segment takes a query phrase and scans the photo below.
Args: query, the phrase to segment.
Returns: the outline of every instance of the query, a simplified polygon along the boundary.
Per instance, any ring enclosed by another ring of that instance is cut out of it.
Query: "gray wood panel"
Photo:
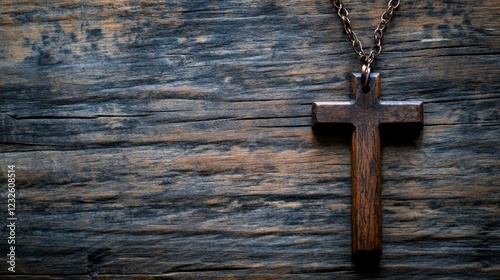
[[[47,2],[6,0],[0,3],[0,181],[7,185],[7,165],[16,165],[17,184],[16,275],[23,279],[155,279],[159,278],[356,279],[364,277],[498,279],[500,272],[500,160],[499,156],[500,60],[500,6],[494,1],[403,1],[384,37],[383,50],[372,69],[382,76],[382,100],[421,100],[425,102],[424,130],[416,141],[386,138],[382,146],[383,230],[384,251],[379,271],[368,275],[355,270],[350,260],[350,137],[311,131],[311,102],[316,101],[346,101],[350,95],[349,75],[361,68],[330,1],[104,1],[61,1]],[[387,1],[347,1],[353,27],[367,48],[371,43],[372,33]],[[2,220],[6,223],[7,187],[2,188]],[[2,260],[1,279],[16,279]],[[7,238],[0,243],[4,261],[8,250]],[[1,235],[8,236],[7,228],[2,226]]]

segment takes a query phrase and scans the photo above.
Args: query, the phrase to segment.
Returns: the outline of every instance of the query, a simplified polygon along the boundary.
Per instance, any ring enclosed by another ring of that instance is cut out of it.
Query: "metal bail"
[[[370,75],[371,70],[370,65],[363,64],[362,68],[361,77],[361,82],[363,83],[363,87],[365,88],[369,85]]]

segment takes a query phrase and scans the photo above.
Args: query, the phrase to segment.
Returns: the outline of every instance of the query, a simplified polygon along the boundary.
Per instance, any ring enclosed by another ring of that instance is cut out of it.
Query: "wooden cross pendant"
[[[382,209],[381,186],[381,150],[379,126],[383,124],[395,123],[412,124],[421,128],[423,124],[423,102],[380,101],[380,78],[378,73],[371,73],[368,88],[363,89],[360,73],[353,73],[351,77],[352,100],[348,102],[314,102],[312,107],[313,125],[315,129],[325,124],[337,124],[344,125],[348,124],[354,126],[352,137],[351,161],[352,167],[352,254],[354,262],[378,262],[382,251]]]

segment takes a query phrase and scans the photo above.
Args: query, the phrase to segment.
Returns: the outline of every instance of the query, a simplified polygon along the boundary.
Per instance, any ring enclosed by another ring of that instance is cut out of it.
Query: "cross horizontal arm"
[[[353,108],[354,100],[350,101],[344,102],[313,102],[312,109],[313,122],[313,126],[317,124],[351,124],[353,120],[352,119],[352,115],[351,113]]]
[[[417,101],[380,101],[380,116],[379,123],[423,123],[423,102]]]

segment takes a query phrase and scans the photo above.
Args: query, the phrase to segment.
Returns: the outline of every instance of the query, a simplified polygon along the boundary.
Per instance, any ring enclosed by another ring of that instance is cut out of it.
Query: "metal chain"
[[[342,21],[344,29],[347,34],[350,41],[351,41],[353,50],[358,54],[360,59],[363,64],[369,71],[371,63],[374,61],[375,57],[381,53],[382,47],[381,45],[382,43],[383,32],[393,17],[394,11],[400,4],[400,0],[389,0],[387,10],[382,14],[381,19],[374,33],[374,43],[370,50],[370,54],[366,55],[363,49],[362,43],[360,41],[357,37],[354,31],[352,30],[350,21],[348,17],[348,12],[345,7],[344,0],[333,0],[333,4],[338,10],[338,15]]]

